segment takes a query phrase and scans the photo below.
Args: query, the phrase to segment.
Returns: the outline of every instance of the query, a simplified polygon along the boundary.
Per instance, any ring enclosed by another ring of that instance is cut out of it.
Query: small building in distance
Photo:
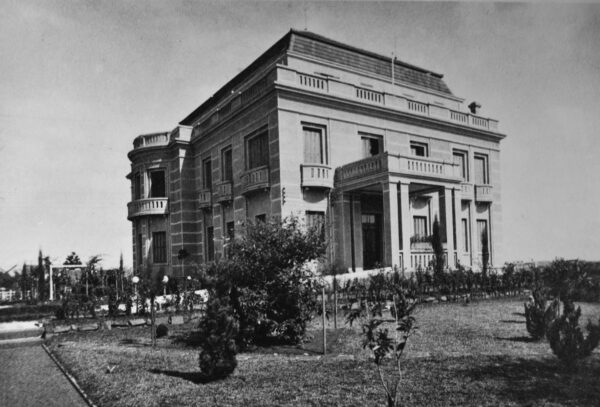
[[[171,131],[136,136],[128,156],[131,162],[131,201],[128,205],[128,218],[132,224],[134,270],[148,267],[181,278],[188,264],[209,262],[225,255],[227,242],[243,230],[246,223],[297,215],[309,226],[323,225],[330,258],[350,271],[394,266],[408,271],[427,266],[433,257],[430,241],[434,220],[438,219],[448,267],[481,268],[482,250],[487,241],[490,265],[502,265],[501,233],[500,142],[504,137],[496,120],[480,114],[480,103],[469,103],[452,93],[440,74],[305,31],[292,30],[193,111]]]

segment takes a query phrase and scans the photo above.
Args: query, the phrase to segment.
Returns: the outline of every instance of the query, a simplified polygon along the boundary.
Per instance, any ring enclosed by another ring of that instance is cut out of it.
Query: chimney
[[[472,103],[468,105],[468,107],[470,110],[472,114],[478,114],[480,107],[481,109],[481,104],[475,101],[472,102]]]

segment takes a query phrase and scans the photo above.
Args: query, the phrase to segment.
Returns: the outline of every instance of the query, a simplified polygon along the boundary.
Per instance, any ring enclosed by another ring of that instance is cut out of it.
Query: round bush
[[[162,323],[158,325],[156,329],[156,337],[159,338],[166,337],[168,334],[168,328],[164,323],[163,325]]]

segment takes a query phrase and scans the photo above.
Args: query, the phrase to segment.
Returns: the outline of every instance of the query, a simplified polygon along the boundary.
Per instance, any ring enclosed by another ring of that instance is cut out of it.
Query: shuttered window
[[[457,167],[457,175],[461,178],[466,181],[468,180],[468,172],[466,156],[467,156],[466,152],[458,151],[453,151],[453,157],[454,163]]]
[[[212,189],[212,165],[211,158],[206,158],[208,159],[203,160],[203,188],[208,189]]]
[[[267,166],[269,162],[268,132],[264,132],[256,136],[249,138],[246,145],[247,151],[246,157],[247,159],[247,165],[248,169],[251,169],[263,166]]]
[[[153,232],[152,237],[153,263],[166,263],[166,255],[167,251],[166,244],[166,232]]]
[[[319,127],[305,126],[303,127],[304,141],[304,163],[311,164],[327,164],[327,153],[326,144],[325,129]]]
[[[221,158],[222,174],[222,181],[233,181],[232,155],[232,151],[231,147],[223,149]]]
[[[418,238],[424,238],[428,236],[427,219],[427,217],[423,216],[415,216],[413,217],[414,227],[414,236]]]
[[[487,160],[487,156],[479,155],[474,156],[475,174],[475,183],[479,185],[484,185],[489,183],[488,173]]]

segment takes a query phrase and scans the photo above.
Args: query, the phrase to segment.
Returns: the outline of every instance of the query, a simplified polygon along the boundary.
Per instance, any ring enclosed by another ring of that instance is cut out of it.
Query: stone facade
[[[479,270],[481,263],[482,239],[488,238],[491,265],[502,265],[499,142],[506,136],[498,131],[498,121],[478,115],[479,104],[464,105],[464,100],[453,95],[439,74],[306,32],[292,30],[181,122],[173,131],[138,136],[129,155],[131,162],[132,201],[128,205],[128,217],[132,222],[134,269],[150,267],[180,278],[191,264],[215,260],[223,256],[228,240],[241,232],[246,222],[297,215],[311,225],[320,223],[325,229],[330,259],[349,271],[394,266],[410,271],[428,264],[433,255],[428,241],[435,218],[439,221],[449,268],[459,264]]]

